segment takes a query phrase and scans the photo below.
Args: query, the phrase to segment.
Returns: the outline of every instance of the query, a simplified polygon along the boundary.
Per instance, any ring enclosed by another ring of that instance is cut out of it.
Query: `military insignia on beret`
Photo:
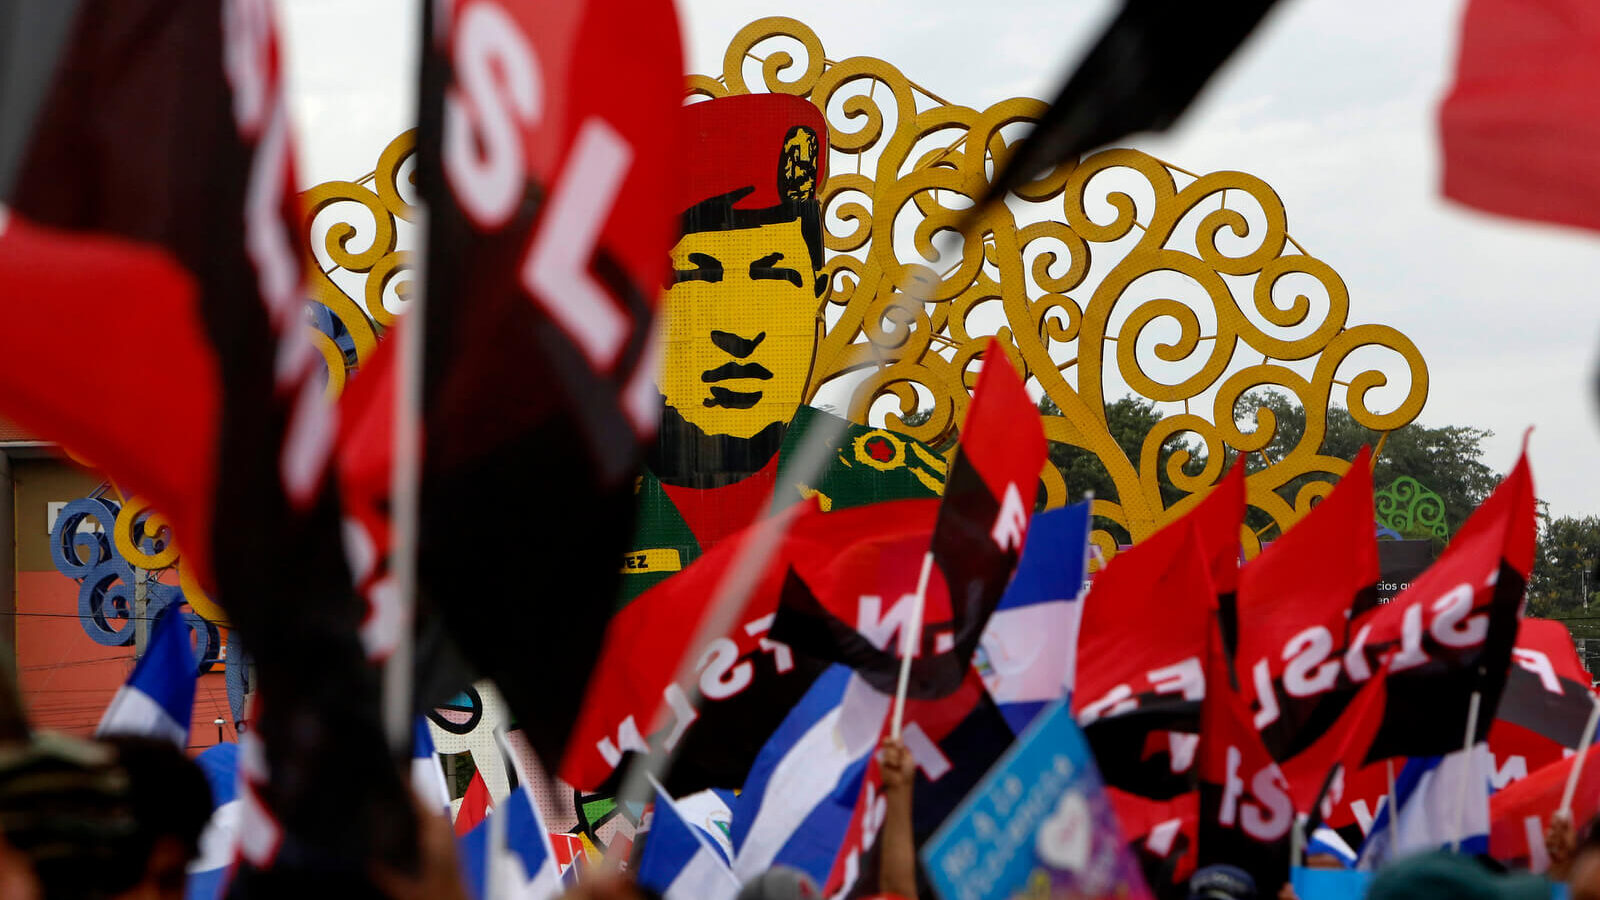
[[[812,128],[805,126],[794,126],[787,132],[781,151],[778,184],[780,193],[785,201],[798,202],[811,200],[816,197],[819,148],[818,136]]]

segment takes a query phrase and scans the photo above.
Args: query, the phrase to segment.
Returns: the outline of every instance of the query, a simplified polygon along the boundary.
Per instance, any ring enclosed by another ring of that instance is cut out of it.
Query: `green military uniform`
[[[941,495],[947,462],[930,447],[896,432],[847,423],[816,485],[800,484],[791,469],[792,460],[811,429],[838,417],[808,406],[801,406],[787,429],[777,454],[776,491],[780,507],[817,494],[824,511],[889,500],[931,497]],[[705,551],[655,475],[646,470],[639,483],[636,527],[629,554],[624,557],[620,605],[624,605],[696,560]]]

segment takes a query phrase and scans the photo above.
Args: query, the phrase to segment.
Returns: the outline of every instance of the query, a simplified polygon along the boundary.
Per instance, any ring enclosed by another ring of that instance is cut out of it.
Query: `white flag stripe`
[[[734,862],[733,873],[742,881],[747,881],[765,871],[812,811],[832,793],[843,775],[875,748],[892,699],[876,691],[858,677],[853,675],[840,704],[815,723],[798,741],[774,771],[763,794],[776,802],[763,802]]]
[[[158,702],[142,691],[128,685],[119,689],[104,713],[96,731],[97,736],[117,734],[136,735],[168,739],[183,748],[187,744],[189,732],[188,723],[178,723]]]

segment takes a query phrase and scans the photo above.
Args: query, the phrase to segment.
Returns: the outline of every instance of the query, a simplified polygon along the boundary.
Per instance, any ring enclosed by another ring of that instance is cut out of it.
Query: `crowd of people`
[[[170,741],[115,735],[91,741],[45,733],[0,745],[0,900],[178,900],[185,896],[188,865],[200,855],[202,836],[212,813],[210,790],[200,768]],[[1544,837],[1550,868],[1543,874],[1514,871],[1487,857],[1440,851],[1411,856],[1377,871],[1365,895],[1370,900],[1413,898],[1548,898],[1565,894],[1573,900],[1600,900],[1600,819],[1579,827],[1558,816]],[[911,826],[915,763],[904,743],[886,738],[878,752],[886,802],[878,889],[881,900],[919,897],[916,855]],[[468,900],[451,823],[444,816],[424,815],[415,871],[374,871],[372,880],[389,900]],[[1196,871],[1189,881],[1190,900],[1266,900],[1274,892],[1237,866],[1211,864]],[[565,900],[652,900],[657,895],[630,880],[626,868],[612,873],[599,862],[585,865],[584,876],[564,896]],[[801,900],[823,896],[819,887],[803,872],[778,865],[744,885],[738,900]],[[1313,854],[1305,860],[1308,870],[1340,868],[1335,857]],[[1274,893],[1279,900],[1295,900],[1297,893],[1288,882]],[[635,850],[649,839],[646,831]]]

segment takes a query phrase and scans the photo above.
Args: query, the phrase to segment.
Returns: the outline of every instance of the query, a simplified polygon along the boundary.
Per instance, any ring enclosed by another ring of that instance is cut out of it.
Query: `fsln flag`
[[[1395,778],[1395,810],[1383,803],[1357,859],[1357,868],[1370,871],[1405,856],[1437,849],[1457,850],[1464,855],[1479,855],[1489,852],[1492,763],[1486,744],[1481,742],[1442,756],[1410,758]]]
[[[891,700],[843,665],[834,665],[819,677],[762,749],[733,808],[732,836],[735,852],[733,871],[742,880],[752,879],[775,865],[786,865],[804,872],[820,885],[826,883],[854,818],[863,785],[889,711]]]
[[[1344,772],[1353,770],[1364,759],[1381,720],[1385,683],[1380,677],[1367,684],[1339,718],[1313,743],[1285,761],[1274,760],[1255,726],[1252,713],[1241,694],[1227,681],[1227,664],[1218,634],[1212,636],[1200,740],[1200,809],[1198,866],[1228,862],[1253,871],[1259,884],[1281,884],[1288,876],[1291,827],[1298,816],[1321,818],[1342,797]]]
[[[907,644],[913,656],[907,696],[936,697],[951,693],[962,684],[987,622],[1007,587],[1023,549],[1032,516],[1037,479],[1046,459],[1046,446],[1036,410],[1015,369],[996,341],[990,340],[963,430],[957,460],[951,465],[932,536],[925,545],[914,536],[892,545],[875,537],[850,548],[833,560],[820,580],[797,571],[785,583],[772,637],[807,655],[849,665],[880,690],[894,692],[900,669],[901,643],[861,631],[857,613],[865,596],[908,596],[906,591],[885,592],[888,583],[908,581],[913,605],[924,551],[931,551],[938,578],[931,577],[920,630]],[[935,580],[943,581],[942,599],[933,598]]]
[[[102,273],[117,262],[111,243],[161,250],[192,286],[158,296],[90,288],[70,263],[57,273],[68,292],[40,291],[61,302],[20,306],[5,317],[22,332],[42,335],[41,349],[59,344],[63,309],[72,309],[75,329],[133,326],[102,338],[137,344],[172,370],[171,392],[162,394],[174,428],[150,451],[147,426],[120,412],[87,423],[70,385],[0,363],[1,406],[41,435],[65,444],[127,489],[147,496],[172,525],[189,571],[221,603],[255,659],[261,699],[255,733],[263,742],[255,796],[278,818],[294,859],[343,872],[366,872],[365,860],[407,858],[414,840],[414,819],[402,785],[386,754],[376,716],[377,683],[356,638],[363,605],[352,595],[340,545],[337,506],[325,476],[336,430],[304,315],[302,228],[281,56],[269,0],[85,0],[80,6],[32,128],[9,201],[18,217],[75,235],[48,234],[53,251],[74,239]],[[148,385],[127,383],[100,406],[138,410]],[[148,258],[134,265],[144,288],[171,288],[171,276],[153,279]],[[327,758],[352,760],[336,787],[327,781]],[[0,248],[30,234],[13,224],[0,237]],[[14,266],[16,249],[0,249],[0,266]],[[20,305],[29,294],[6,294]]]
[[[1362,448],[1328,496],[1241,570],[1237,602],[1239,621],[1234,668],[1242,696],[1254,711],[1252,722],[1275,760],[1287,759],[1319,739],[1341,715],[1360,683],[1344,677],[1339,657],[1345,646],[1347,622],[1375,605],[1379,569],[1369,448]]]
[[[1571,818],[1574,823],[1589,822],[1600,808],[1600,745],[1595,745],[1581,758],[1575,755],[1549,764],[1493,794],[1489,801],[1489,854],[1503,862],[1527,867],[1536,872],[1545,872],[1550,863],[1544,837],[1560,804],[1574,765],[1583,765],[1572,798]]]
[[[1083,603],[1072,708],[1095,753],[1102,777],[1109,786],[1152,799],[1169,799],[1194,788],[1193,764],[1202,702],[1206,695],[1207,636],[1215,622],[1216,594],[1209,576],[1206,556],[1191,522],[1185,517],[1116,556],[1096,577]],[[1164,623],[1161,629],[1147,627],[1155,620]]]
[[[541,531],[535,566],[561,571],[589,599],[613,596],[635,504],[632,475],[659,416],[654,309],[676,230],[675,187],[681,168],[680,120],[682,64],[676,15],[669,0],[597,0],[554,4],[537,0],[463,0],[449,4],[423,4],[428,25],[420,94],[419,189],[429,209],[423,377],[424,472],[422,477],[419,576],[425,606],[441,617],[470,662],[499,684],[539,756],[553,766],[567,743],[613,605],[549,599],[539,610],[545,633],[559,636],[531,654],[519,629],[482,627],[485,621],[513,621],[525,615],[525,577],[518,568],[459,565],[480,552],[481,497],[489,490],[509,504],[553,511],[560,524]]]
[[[1162,131],[1172,125],[1210,79],[1274,5],[1274,0],[1248,0],[1219,7],[1168,0],[1127,0],[1019,147],[1014,148],[997,172],[983,206],[1014,189],[1026,194],[1026,184],[1052,167],[1077,161],[1080,154],[1142,131]]]
[[[635,878],[638,884],[670,900],[727,900],[737,894],[740,884],[710,837],[686,820],[672,799],[660,785],[656,783],[653,813]]]
[[[1465,5],[1454,81],[1439,110],[1444,196],[1492,213],[1600,230],[1600,97],[1593,88],[1600,80],[1600,8],[1586,0],[1473,0]]]
[[[119,689],[105,711],[96,730],[96,736],[123,734],[164,738],[173,742],[181,749],[186,748],[192,719],[197,673],[188,625],[180,610],[169,606],[153,625],[146,652],[137,662],[125,685]]]
[[[1091,505],[1088,501],[1034,515],[1015,574],[984,630],[974,662],[992,699],[1015,733],[1020,733],[1040,711],[1071,689],[1082,595],[1087,573]]]
[[[457,840],[457,856],[469,896],[477,900],[499,900],[504,897],[519,900],[549,900],[562,893],[563,888],[548,833],[538,814],[536,804],[527,788],[523,786],[516,789],[489,813],[489,818],[504,816],[503,828],[504,846],[491,849],[493,823],[485,819]],[[491,876],[495,878],[494,891],[489,889]]]
[[[1458,531],[1440,558],[1393,600],[1352,621],[1350,645],[1343,655],[1343,670],[1352,680],[1365,681],[1383,659],[1388,695],[1382,726],[1369,753],[1371,761],[1397,756],[1445,755],[1462,747],[1473,693],[1481,696],[1473,738],[1484,740],[1496,715],[1512,658],[1526,582],[1533,564],[1536,534],[1535,491],[1525,451],[1514,468]]]
[[[683,570],[640,595],[612,618],[560,778],[580,790],[598,790],[622,762],[625,753],[670,750],[684,743],[666,786],[683,794],[711,786],[732,787],[742,784],[753,759],[786,711],[798,701],[826,665],[797,655],[769,638],[787,550],[769,566],[731,631],[693,652],[712,655],[693,683],[676,682],[678,661],[689,653],[705,604],[745,544],[769,528],[786,530],[791,541],[818,514],[796,504],[773,518],[759,520],[716,546]],[[661,734],[649,733],[657,710],[662,704],[679,713]],[[937,502],[918,500],[924,531],[931,529]],[[853,510],[842,510],[829,516],[828,525],[850,521]],[[697,689],[701,698],[698,711],[689,709],[688,696]]]
[[[1555,620],[1523,619],[1520,623],[1498,715],[1498,721],[1521,727],[1566,749],[1577,750],[1582,741],[1596,698],[1589,686],[1591,677],[1579,658],[1570,632],[1565,624]],[[1494,740],[1491,730],[1491,749]]]

